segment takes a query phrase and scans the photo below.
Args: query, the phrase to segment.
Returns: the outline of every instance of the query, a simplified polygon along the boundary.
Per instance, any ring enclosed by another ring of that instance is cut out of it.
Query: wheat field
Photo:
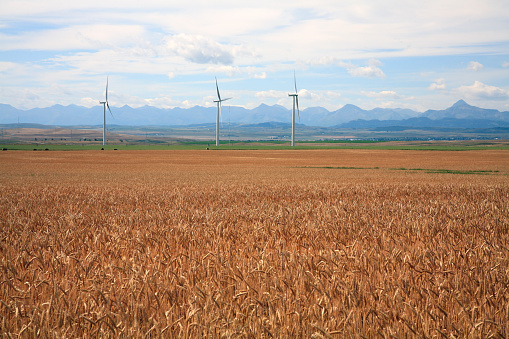
[[[451,152],[362,150],[203,151],[160,151],[0,152],[0,325],[3,338],[177,337],[182,338],[361,338],[509,338],[509,150]]]

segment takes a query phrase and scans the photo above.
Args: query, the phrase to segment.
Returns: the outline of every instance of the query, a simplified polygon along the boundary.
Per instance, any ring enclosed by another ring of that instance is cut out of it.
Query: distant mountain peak
[[[357,106],[352,104],[346,104],[341,108],[352,108],[361,109]]]
[[[455,104],[448,108],[443,110],[429,110],[424,112],[423,116],[429,118],[433,120],[446,119],[469,119],[500,120],[507,121],[509,117],[508,112],[501,112],[497,110],[493,109],[485,109],[474,106],[469,105],[463,100],[458,100]]]
[[[463,100],[461,98],[460,100],[456,102],[456,103],[451,106],[452,107],[469,107],[470,105]]]

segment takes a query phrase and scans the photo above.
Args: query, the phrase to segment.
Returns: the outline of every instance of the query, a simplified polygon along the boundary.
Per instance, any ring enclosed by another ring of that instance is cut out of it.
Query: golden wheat
[[[449,152],[442,160],[413,152],[358,151],[244,152],[139,152],[124,154],[69,153],[63,152],[2,154],[0,230],[0,324],[3,336],[12,337],[279,337],[483,337],[503,338],[509,336],[509,171],[507,150],[493,153]],[[414,162],[423,168],[484,169],[496,171],[489,175],[438,174],[419,171],[393,171],[392,167],[407,167]],[[302,168],[344,165],[358,169]]]

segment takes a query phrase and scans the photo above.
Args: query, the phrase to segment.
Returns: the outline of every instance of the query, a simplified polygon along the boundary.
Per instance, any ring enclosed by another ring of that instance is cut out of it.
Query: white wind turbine
[[[113,118],[109,105],[108,100],[108,76],[107,78],[106,90],[105,95],[105,101],[100,101],[100,105],[101,103],[103,106],[103,145],[105,145],[105,144],[106,136],[105,138],[106,130],[106,106]]]
[[[220,94],[218,87],[217,78],[215,78],[216,82],[216,87],[218,99],[213,101],[217,103],[217,107],[216,126],[216,146],[219,146],[219,121],[221,112],[221,108],[222,102],[230,99],[232,98],[221,99]]]
[[[296,82],[295,70],[294,72],[294,77],[295,93],[291,93],[287,94],[293,98],[292,119],[292,131],[291,142],[291,146],[295,146],[295,110],[297,107],[297,109],[299,120],[300,123],[300,114],[298,102],[298,92]]]

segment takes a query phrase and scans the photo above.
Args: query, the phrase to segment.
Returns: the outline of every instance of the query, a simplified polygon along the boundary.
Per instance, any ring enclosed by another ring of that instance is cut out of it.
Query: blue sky
[[[460,99],[479,107],[509,110],[509,0],[451,0],[409,1],[405,0],[369,1],[316,0],[312,1],[181,1],[125,0],[119,1],[1,0],[0,8],[0,102],[22,109],[73,104],[93,107],[103,100],[106,77],[109,76],[109,97],[111,107],[152,105],[161,108],[203,106],[214,106],[216,76],[223,97],[233,97],[229,104],[252,108],[261,104],[291,106],[293,101],[286,95],[293,90],[293,71],[297,74],[300,108],[320,106],[334,111],[349,103],[367,109],[377,107],[410,108],[418,111],[447,108]]]

